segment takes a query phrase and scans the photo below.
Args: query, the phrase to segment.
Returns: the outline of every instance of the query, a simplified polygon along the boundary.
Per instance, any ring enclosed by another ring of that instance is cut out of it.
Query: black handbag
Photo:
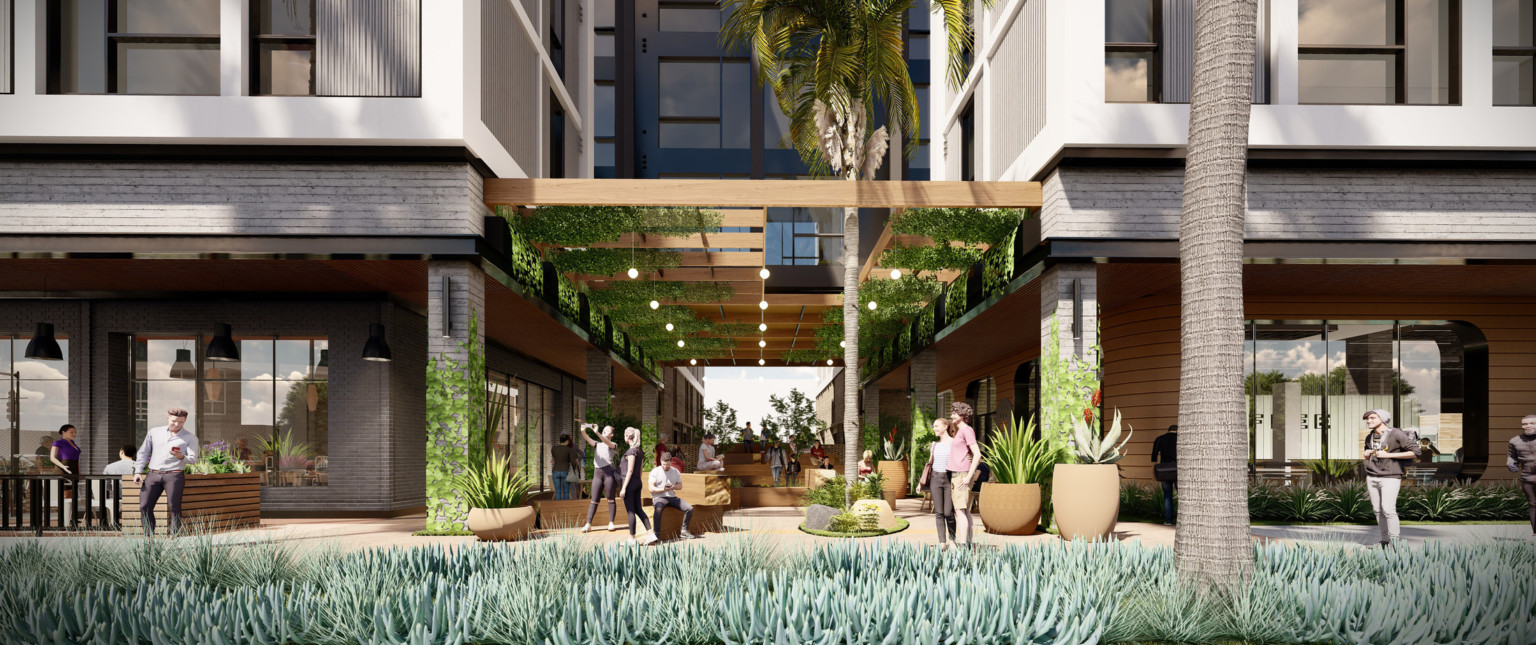
[[[1172,482],[1177,480],[1177,465],[1173,462],[1168,463],[1159,463],[1154,465],[1154,477],[1156,481],[1163,482]]]

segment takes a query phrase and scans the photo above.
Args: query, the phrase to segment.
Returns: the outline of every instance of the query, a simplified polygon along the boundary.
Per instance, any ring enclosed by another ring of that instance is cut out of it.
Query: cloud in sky
[[[723,400],[736,409],[739,422],[752,421],[755,429],[760,427],[760,420],[771,413],[769,395],[787,396],[791,389],[797,389],[813,400],[817,393],[818,377],[815,369],[808,367],[710,367],[706,369],[705,396],[707,409],[713,407],[717,401]]]

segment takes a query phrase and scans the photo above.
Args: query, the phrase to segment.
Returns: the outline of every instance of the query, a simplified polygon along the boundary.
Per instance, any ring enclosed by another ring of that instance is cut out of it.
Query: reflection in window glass
[[[929,138],[929,118],[927,118],[929,111],[929,87],[926,85],[914,85],[914,91],[917,101],[917,112],[924,117],[920,119],[919,128],[919,139],[925,140]]]
[[[929,157],[929,145],[925,143],[917,146],[914,157],[909,160],[908,167],[912,169],[926,169],[930,168]]]
[[[597,142],[595,146],[594,165],[601,167],[611,167],[616,165],[616,153],[615,144],[611,142]]]
[[[0,376],[0,409],[6,409],[14,397],[19,418],[19,431],[13,436],[8,422],[0,434],[0,445],[5,448],[4,461],[0,463],[0,473],[12,472],[13,467],[22,474],[53,474],[57,472],[48,460],[49,448],[57,438],[60,426],[70,422],[68,368],[70,355],[68,339],[55,334],[65,360],[51,361],[28,359],[23,356],[31,336],[0,335],[0,372],[15,372],[21,376],[15,391],[11,389],[10,377]],[[8,415],[0,419],[10,422]]]
[[[720,123],[694,123],[664,122],[659,125],[660,136],[659,141],[660,148],[717,148],[721,147]]]
[[[1110,102],[1146,102],[1155,100],[1154,88],[1150,80],[1150,70],[1152,69],[1154,54],[1149,52],[1106,52],[1105,57],[1105,101]]]
[[[1521,105],[1528,106],[1536,104],[1536,93],[1533,93],[1533,82],[1536,82],[1536,56],[1526,55],[1522,56],[1493,56],[1494,94],[1493,101],[1494,105]]]
[[[215,35],[219,34],[219,0],[116,0],[116,13],[119,26],[117,33],[144,34]]]
[[[660,90],[660,117],[719,117],[721,92],[720,75],[720,62],[673,61],[661,61],[659,70]]]
[[[127,43],[119,42],[116,49],[118,82],[120,93],[137,94],[215,95],[219,92],[219,50],[216,44],[150,43]]]
[[[1406,101],[1411,104],[1446,104],[1451,102],[1451,78],[1453,38],[1451,32],[1451,0],[1406,0],[1406,58],[1405,79]]]
[[[259,46],[259,93],[265,95],[276,95],[297,96],[313,94],[313,48],[307,45],[264,43]]]
[[[664,32],[702,32],[715,33],[719,31],[722,25],[721,18],[723,12],[718,8],[712,5],[695,7],[661,6],[660,11],[660,30]]]
[[[254,471],[264,473],[263,486],[315,486],[328,485],[328,341],[323,338],[249,336],[237,339],[242,357],[238,362],[216,362],[203,360],[208,337],[154,335],[135,337],[133,347],[135,365],[133,387],[136,441],[141,441],[148,429],[164,425],[164,411],[172,406],[191,410],[186,426],[204,444],[224,442],[236,458],[246,461]]]
[[[615,35],[611,33],[600,33],[595,35],[594,46],[594,56],[599,57],[612,57],[616,55],[616,44]]]
[[[1395,58],[1390,55],[1301,54],[1299,62],[1299,98],[1302,103],[1327,104],[1392,104],[1396,101]]]
[[[916,0],[908,10],[908,30],[915,31],[925,32],[930,31],[930,17],[931,9],[927,0]]]
[[[615,0],[596,0],[595,20],[594,23],[597,28],[611,28],[615,26]]]
[[[929,48],[929,38],[927,34],[910,34],[907,50],[907,59],[915,61],[930,59]]]
[[[1153,17],[1154,11],[1153,0],[1106,0],[1105,13],[1105,43],[1146,43],[1155,42]]]
[[[721,131],[721,148],[744,149],[751,147],[751,119],[750,104],[752,88],[752,81],[749,62],[727,62],[722,65],[722,101],[720,133]]]
[[[266,0],[259,5],[259,18],[258,33],[268,35],[305,36],[314,35],[314,0]]]
[[[775,95],[771,90],[766,89],[763,93],[764,101],[764,149],[794,149],[793,143],[789,138],[789,119],[783,112]]]
[[[615,86],[611,84],[599,84],[595,86],[594,99],[594,137],[613,137],[615,132],[616,109],[615,98]]]
[[[1493,0],[1493,41],[1494,47],[1523,48],[1536,47],[1536,0]]]
[[[1303,45],[1396,45],[1396,0],[1299,0],[1299,41]]]

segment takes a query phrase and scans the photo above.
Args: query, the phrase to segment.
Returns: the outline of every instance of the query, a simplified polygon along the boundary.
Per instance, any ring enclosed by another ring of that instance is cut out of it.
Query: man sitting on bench
[[[696,537],[688,530],[694,508],[676,495],[676,491],[681,490],[682,486],[680,473],[671,465],[670,453],[663,453],[661,463],[649,473],[649,489],[652,496],[656,526],[659,531],[663,511],[669,506],[682,511],[684,515],[680,534],[683,539],[692,539]]]
[[[703,441],[700,447],[698,460],[696,466],[696,471],[703,473],[724,471],[724,462],[718,457],[714,444],[716,438],[714,434],[704,434]]]

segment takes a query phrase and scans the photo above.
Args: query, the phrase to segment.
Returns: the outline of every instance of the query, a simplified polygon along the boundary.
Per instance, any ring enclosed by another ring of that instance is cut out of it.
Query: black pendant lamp
[[[241,360],[238,347],[232,339],[232,326],[228,324],[217,324],[217,332],[209,343],[205,355],[205,360],[224,362],[237,362]]]
[[[183,380],[191,380],[196,378],[196,369],[192,361],[191,349],[176,349],[176,357],[170,369],[169,378]]]
[[[322,380],[328,378],[328,349],[321,349],[319,360],[314,369],[312,375],[313,378]]]
[[[385,339],[385,325],[378,323],[371,323],[369,329],[369,338],[365,345],[362,358],[366,360],[380,362],[387,362],[392,360],[391,351]]]
[[[27,345],[24,352],[24,357],[28,359],[54,361],[64,360],[63,353],[61,348],[54,336],[54,326],[50,323],[37,323],[36,332]]]

